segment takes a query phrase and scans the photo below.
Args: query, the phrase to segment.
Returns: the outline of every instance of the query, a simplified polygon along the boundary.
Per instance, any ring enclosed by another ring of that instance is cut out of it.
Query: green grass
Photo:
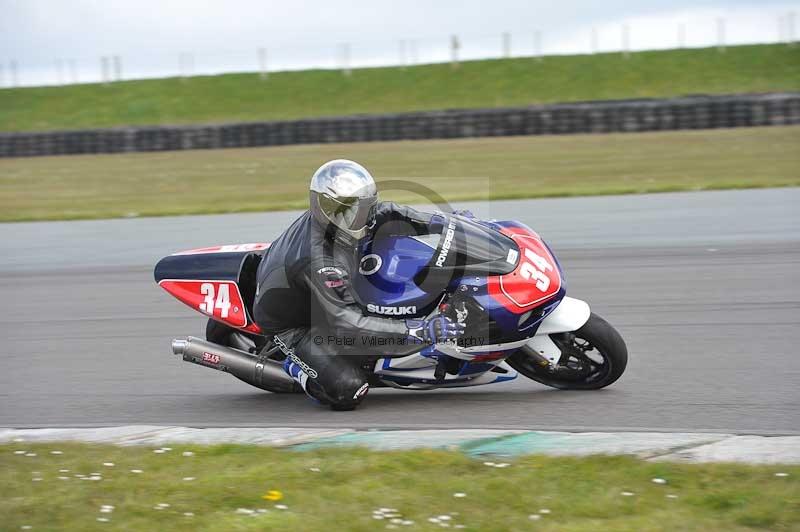
[[[0,221],[72,219],[275,210],[307,207],[307,188],[311,173],[326,160],[345,156],[363,163],[376,177],[386,199],[408,202],[425,202],[425,198],[387,184],[390,179],[428,186],[449,201],[782,186],[800,186],[800,126],[660,133],[491,138],[477,139],[317,145],[221,150],[0,159]]]
[[[324,116],[442,109],[528,105],[536,103],[644,97],[663,97],[702,93],[708,94],[800,90],[800,47],[791,48],[784,45],[753,45],[730,47],[722,54],[716,48],[638,52],[625,59],[620,53],[546,57],[541,63],[531,58],[464,62],[456,71],[447,64],[425,65],[404,69],[393,67],[355,70],[349,78],[338,71],[322,70],[274,73],[264,82],[255,73],[195,77],[185,81],[175,78],[114,83],[107,86],[97,84],[0,90],[0,131],[45,130],[153,124],[173,124],[290,119]]]
[[[515,460],[506,468],[489,467],[458,452],[425,450],[383,453],[357,449],[331,449],[307,453],[252,446],[178,446],[160,455],[149,448],[96,445],[15,443],[0,446],[0,529],[17,530],[26,525],[36,530],[287,530],[384,530],[391,519],[373,519],[373,510],[393,508],[399,519],[415,521],[413,525],[396,524],[399,530],[437,530],[443,528],[427,519],[446,514],[450,528],[463,524],[467,530],[559,530],[582,531],[609,530],[793,530],[800,528],[800,466],[696,465],[646,462],[626,457],[554,458],[531,456]],[[281,491],[281,501],[267,501],[261,497],[270,490]],[[98,472],[101,480],[82,480],[75,475],[89,476]],[[115,507],[107,514],[99,511],[104,504]],[[19,449],[37,456],[15,455]],[[666,479],[666,484],[652,483],[653,478]],[[239,508],[250,510],[253,514],[236,513]],[[195,455],[182,456],[187,449]]]

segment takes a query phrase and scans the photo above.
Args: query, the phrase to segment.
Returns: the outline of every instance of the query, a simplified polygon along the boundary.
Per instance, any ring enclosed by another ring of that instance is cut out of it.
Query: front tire
[[[627,365],[628,357],[626,344],[620,335],[611,325],[598,315],[592,313],[588,321],[579,329],[573,332],[553,334],[549,336],[561,350],[562,355],[557,366],[542,366],[532,354],[532,348],[524,346],[506,360],[510,366],[528,378],[554,388],[570,390],[594,390],[606,387],[621,377]]]

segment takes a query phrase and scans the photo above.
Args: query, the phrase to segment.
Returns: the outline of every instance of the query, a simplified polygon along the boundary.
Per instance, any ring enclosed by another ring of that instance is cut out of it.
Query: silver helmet
[[[323,164],[313,175],[310,186],[310,209],[314,217],[324,228],[335,228],[337,238],[346,241],[358,240],[364,237],[374,222],[378,197],[375,181],[367,170],[356,162],[343,159],[336,159]]]

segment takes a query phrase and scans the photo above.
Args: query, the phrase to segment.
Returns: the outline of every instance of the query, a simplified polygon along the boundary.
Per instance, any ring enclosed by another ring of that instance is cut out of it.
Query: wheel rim
[[[551,336],[551,338],[561,351],[562,355],[559,360],[557,366],[548,368],[549,373],[560,380],[575,382],[592,383],[604,379],[611,371],[611,360],[604,352],[589,340],[572,333],[565,333]]]

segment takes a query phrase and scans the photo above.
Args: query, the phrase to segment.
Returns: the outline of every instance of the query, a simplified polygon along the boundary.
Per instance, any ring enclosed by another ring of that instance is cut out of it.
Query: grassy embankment
[[[254,73],[196,77],[183,81],[178,78],[118,82],[107,85],[93,84],[0,90],[0,131],[72,129],[152,124],[177,124],[292,119],[325,116],[462,108],[516,106],[538,103],[705,94],[800,90],[800,48],[783,45],[729,46],[723,54],[715,48],[636,52],[626,59],[619,53],[546,57],[540,62],[532,58],[503,59],[465,62],[455,71],[447,64],[422,65],[403,69],[397,67],[357,69],[348,78],[335,69],[274,73],[264,82]]]
[[[495,138],[350,144],[304,145],[283,147],[107,155],[0,159],[0,221],[95,218],[273,210],[306,207],[309,175],[324,161],[342,157],[355,159],[369,168],[378,180],[403,179],[428,186],[442,194],[448,201],[650,192],[800,185],[800,126],[658,133]],[[385,198],[420,203],[424,198],[384,187]]]
[[[505,467],[490,466],[456,451],[417,451],[382,453],[356,449],[332,449],[310,452],[297,452],[252,446],[177,446],[166,452],[154,453],[152,448],[95,445],[14,443],[0,446],[0,528],[13,531],[29,525],[34,530],[289,530],[431,530],[459,528],[470,530],[711,530],[797,530],[800,525],[800,466],[697,465],[651,462],[623,457],[559,458],[531,456],[507,462]]]

